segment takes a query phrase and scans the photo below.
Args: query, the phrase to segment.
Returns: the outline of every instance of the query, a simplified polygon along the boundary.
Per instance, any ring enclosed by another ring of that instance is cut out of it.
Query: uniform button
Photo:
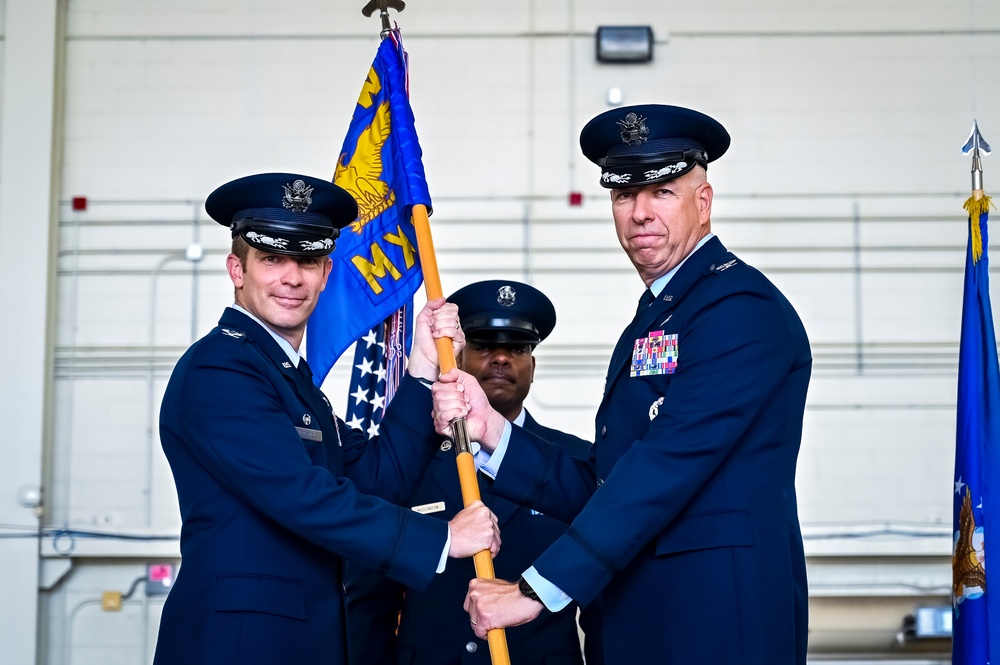
[[[607,431],[607,427],[605,426],[607,425],[603,426],[602,427],[601,433],[602,437],[606,437]]]
[[[478,649],[478,645],[474,642],[470,641],[465,646],[467,652],[471,653],[475,653]]]

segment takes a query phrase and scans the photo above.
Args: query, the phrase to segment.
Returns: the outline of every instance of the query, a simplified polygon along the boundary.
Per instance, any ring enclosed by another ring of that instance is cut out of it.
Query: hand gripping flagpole
[[[427,299],[432,300],[443,298],[443,293],[430,229],[427,207],[422,204],[415,204],[411,212],[416,234]],[[456,460],[464,506],[468,506],[481,498],[470,440],[465,419],[458,418],[451,422]],[[382,24],[381,38],[385,37],[392,29],[389,22],[388,7],[400,12],[405,8],[404,0],[370,0],[361,11],[368,18],[378,9]],[[510,661],[504,628],[488,630],[487,636],[493,665],[510,665]],[[451,338],[443,337],[435,339],[439,362],[439,367],[442,374],[457,368]],[[488,549],[474,554],[474,563],[477,577],[484,579],[496,579],[491,555]]]

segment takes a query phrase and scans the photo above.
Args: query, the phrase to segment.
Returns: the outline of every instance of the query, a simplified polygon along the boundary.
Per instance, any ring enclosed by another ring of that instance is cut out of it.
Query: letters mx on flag
[[[335,171],[334,182],[352,194],[359,206],[359,218],[343,230],[331,257],[334,263],[327,287],[309,321],[307,329],[307,347],[316,385],[320,385],[338,358],[356,339],[388,317],[410,300],[422,281],[415,231],[409,214],[414,204],[431,205],[407,88],[407,59],[398,31],[391,31],[382,41],[361,92]]]

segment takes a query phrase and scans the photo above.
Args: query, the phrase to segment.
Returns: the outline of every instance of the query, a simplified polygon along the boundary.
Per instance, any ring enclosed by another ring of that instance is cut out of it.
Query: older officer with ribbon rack
[[[335,416],[298,351],[306,324],[332,269],[329,256],[340,229],[355,219],[358,208],[349,194],[328,181],[294,174],[270,173],[241,178],[219,187],[205,202],[209,216],[232,230],[232,251],[225,264],[235,288],[235,304],[225,310],[217,327],[187,350],[173,371],[160,408],[160,438],[176,483],[182,520],[180,573],[164,605],[154,661],[158,665],[220,664],[347,663],[343,559],[360,559],[379,571],[416,588],[426,587],[445,567],[447,556],[466,557],[482,550],[499,551],[499,534],[495,516],[480,502],[446,522],[391,504],[406,500],[441,441],[432,428],[429,385],[438,373],[434,338],[448,337],[463,345],[456,308],[441,300],[430,302],[418,316],[408,372],[382,422],[382,435],[371,442]]]
[[[492,492],[571,522],[570,529],[527,568],[517,583],[474,579],[465,605],[478,631],[530,621],[545,608],[556,612],[572,600],[584,607],[601,598],[605,662],[618,665],[714,663],[751,665],[802,664],[806,662],[807,590],[794,480],[812,358],[805,330],[790,303],[762,274],[728,251],[711,231],[712,188],[707,179],[707,165],[727,151],[731,139],[720,123],[698,111],[670,106],[648,105],[614,109],[596,117],[581,131],[582,152],[601,167],[601,185],[609,189],[617,237],[647,288],[636,314],[614,348],[597,417],[594,452],[589,461],[579,461],[508,422],[492,409],[473,378],[452,370],[434,387],[438,430],[446,433],[451,418],[465,415],[471,436],[483,445],[479,468],[495,477]]]

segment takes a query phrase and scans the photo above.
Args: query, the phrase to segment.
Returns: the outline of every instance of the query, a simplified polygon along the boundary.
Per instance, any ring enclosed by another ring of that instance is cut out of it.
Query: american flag
[[[410,333],[411,305],[406,305],[359,339],[356,344],[350,387],[352,391],[348,398],[346,425],[366,433],[370,439],[378,436],[379,427],[386,406],[393,396],[405,370],[405,355]]]

